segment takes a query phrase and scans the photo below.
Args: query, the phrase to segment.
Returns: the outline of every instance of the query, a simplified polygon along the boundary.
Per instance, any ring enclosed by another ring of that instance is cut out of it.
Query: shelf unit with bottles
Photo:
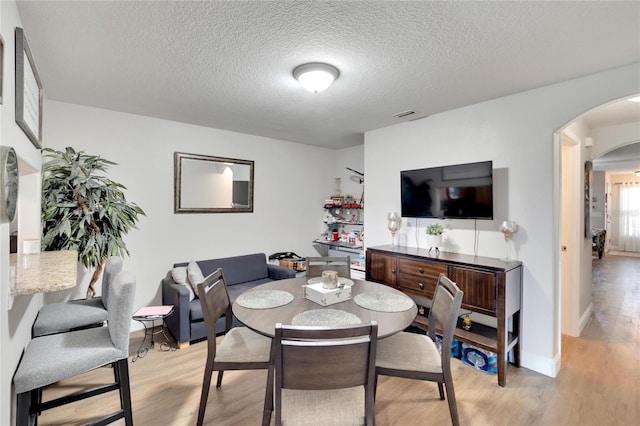
[[[319,252],[326,252],[322,255],[328,255],[332,251],[337,251],[343,253],[352,259],[352,271],[364,271],[364,259],[363,228],[364,224],[363,219],[363,209],[360,203],[351,202],[337,204],[327,203],[323,206],[325,211],[325,216],[323,220],[324,228],[319,237],[312,242],[325,248],[318,249]],[[333,231],[337,231],[337,241],[333,235]],[[346,239],[341,238],[344,234],[348,235]],[[360,257],[362,257],[362,262],[358,262]]]
[[[342,247],[355,249],[362,248],[363,230],[363,210],[360,203],[353,202],[341,204],[324,204],[325,216],[323,220],[324,228],[319,238],[313,242],[333,247]],[[348,235],[345,242],[343,237],[344,233]],[[337,230],[337,239],[335,234]]]

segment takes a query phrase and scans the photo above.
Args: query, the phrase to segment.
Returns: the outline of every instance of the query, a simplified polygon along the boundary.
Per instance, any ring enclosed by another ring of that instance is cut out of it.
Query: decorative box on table
[[[305,298],[323,306],[326,306],[342,302],[351,299],[351,286],[346,285],[341,288],[327,289],[324,288],[322,283],[316,283],[304,286],[304,290]]]

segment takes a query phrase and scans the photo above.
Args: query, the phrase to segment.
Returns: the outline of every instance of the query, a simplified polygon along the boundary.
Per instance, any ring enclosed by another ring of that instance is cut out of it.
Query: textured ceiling
[[[18,8],[48,99],[63,101],[303,143],[338,148],[363,143],[363,132],[467,105],[640,61],[640,2],[513,2],[285,1],[265,2],[243,1],[218,2],[156,1],[134,2],[61,1],[18,1]],[[340,77],[326,92],[314,95],[302,90],[291,75],[293,68],[305,62],[327,62],[340,69]],[[392,114],[411,109],[417,113],[401,120]]]

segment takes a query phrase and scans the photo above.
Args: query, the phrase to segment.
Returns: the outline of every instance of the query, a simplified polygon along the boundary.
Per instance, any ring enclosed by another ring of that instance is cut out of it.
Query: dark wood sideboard
[[[440,273],[443,273],[453,280],[464,293],[462,304],[462,311],[468,310],[496,318],[497,324],[495,328],[474,322],[470,331],[464,330],[460,319],[455,335],[456,339],[497,354],[498,382],[500,386],[506,386],[506,369],[509,351],[513,350],[513,363],[520,367],[520,336],[521,324],[522,262],[505,262],[492,258],[442,252],[437,256],[425,249],[387,245],[367,248],[366,259],[366,280],[382,283],[398,289],[411,296],[420,304],[420,300],[432,299]],[[414,325],[423,329],[427,328],[427,317],[417,316]]]

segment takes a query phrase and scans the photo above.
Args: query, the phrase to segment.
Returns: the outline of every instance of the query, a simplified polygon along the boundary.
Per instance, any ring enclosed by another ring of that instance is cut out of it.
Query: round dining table
[[[340,323],[345,319],[357,323],[368,323],[375,320],[378,325],[378,337],[383,338],[399,332],[410,326],[417,314],[416,304],[405,294],[389,286],[362,280],[352,280],[351,299],[326,306],[317,303],[305,297],[305,286],[309,278],[303,277],[279,280],[260,285],[239,295],[232,305],[233,314],[242,323],[253,330],[268,337],[275,337],[275,323],[309,325],[299,321],[303,316],[322,317],[332,326],[347,325]],[[268,301],[271,295],[284,298],[275,301],[272,308]],[[362,301],[383,300],[381,305],[362,303]],[[252,291],[257,299],[255,305],[243,301],[251,301]],[[336,322],[331,321],[335,317]]]

